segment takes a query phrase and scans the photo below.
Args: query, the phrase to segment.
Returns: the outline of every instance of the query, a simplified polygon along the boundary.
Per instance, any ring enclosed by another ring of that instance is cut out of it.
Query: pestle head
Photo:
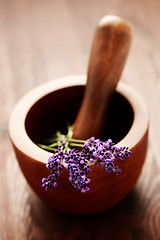
[[[105,24],[110,24],[108,23],[114,24],[119,23],[117,24],[124,23],[126,24],[124,25],[129,25],[131,31],[132,33],[132,28],[129,22],[118,16],[112,15],[109,15],[102,17],[99,22],[98,25],[98,26],[102,27],[100,26],[105,26]]]

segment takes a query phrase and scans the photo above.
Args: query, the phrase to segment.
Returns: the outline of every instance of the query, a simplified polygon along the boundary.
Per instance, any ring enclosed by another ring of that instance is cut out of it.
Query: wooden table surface
[[[72,240],[89,239],[144,240],[160,240],[160,112],[160,32],[159,28],[160,22],[160,0],[137,0],[133,1],[125,0],[80,0],[0,0],[0,240],[51,240]],[[41,202],[32,191],[24,179],[16,160],[8,137],[8,121],[10,113],[14,105],[23,95],[36,86],[51,79],[67,75],[86,73],[87,65],[91,43],[95,27],[100,18],[108,13],[124,17],[134,26],[134,37],[129,57],[121,80],[129,84],[139,91],[147,103],[150,114],[150,123],[149,146],[147,157],[140,179],[133,190],[120,204],[106,212],[90,216],[74,216],[56,212]]]

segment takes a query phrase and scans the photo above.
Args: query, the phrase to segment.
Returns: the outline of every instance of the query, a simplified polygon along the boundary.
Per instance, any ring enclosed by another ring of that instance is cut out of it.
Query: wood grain
[[[0,144],[0,226],[0,239],[4,240],[21,239],[37,240],[64,239],[115,239],[156,240],[160,239],[160,157],[159,153],[160,145],[160,115],[159,111],[160,105],[160,61],[159,57],[160,47],[160,32],[158,28],[160,20],[160,2],[156,0],[151,1],[147,0],[136,1],[119,0],[109,1],[83,0],[56,1],[46,0],[17,0],[13,1],[5,0],[0,0]],[[142,174],[136,186],[126,199],[114,208],[106,212],[91,216],[82,217],[67,215],[53,211],[38,200],[28,187],[20,171],[8,138],[7,127],[8,118],[12,108],[19,98],[35,86],[56,77],[86,72],[89,52],[95,26],[100,18],[107,14],[115,14],[127,19],[134,27],[134,37],[132,47],[122,79],[137,89],[147,102],[150,113],[150,138],[148,154]]]

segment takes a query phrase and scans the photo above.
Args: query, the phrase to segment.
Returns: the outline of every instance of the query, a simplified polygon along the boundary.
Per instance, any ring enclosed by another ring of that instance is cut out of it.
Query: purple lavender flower
[[[48,188],[52,189],[52,187],[56,187],[57,186],[57,182],[56,182],[58,177],[62,172],[63,164],[61,162],[63,159],[63,154],[62,150],[57,150],[56,149],[55,154],[50,157],[49,156],[48,162],[46,166],[50,172],[52,174],[47,177],[48,178],[43,178],[42,181],[42,187],[45,187],[46,191]]]
[[[46,191],[48,188],[52,189],[52,187],[56,187],[57,185],[57,181],[56,183],[57,178],[56,174],[52,174],[50,175],[46,178],[43,178],[42,181],[43,184],[42,185],[43,188],[44,186]]]
[[[86,185],[90,182],[90,178],[89,180],[86,175],[89,173],[90,169],[89,170],[90,165],[83,155],[75,149],[71,149],[68,153],[67,152],[65,158],[66,168],[69,172],[69,180],[72,184],[77,190],[81,189],[82,192],[85,192],[89,190],[88,186]]]
[[[66,137],[66,141],[60,141],[60,144],[57,144],[58,148],[54,153],[48,160],[47,167],[51,174],[46,178],[42,178],[42,186],[46,189],[58,186],[57,185],[57,180],[58,176],[62,173],[62,168],[64,167],[68,170],[69,174],[69,180],[75,188],[83,193],[89,190],[88,184],[92,181],[86,176],[91,170],[90,165],[94,163],[96,165],[102,165],[104,170],[108,172],[113,172],[117,175],[122,172],[114,163],[116,159],[120,158],[122,160],[123,160],[131,155],[131,152],[128,147],[122,147],[118,148],[112,141],[111,139],[106,140],[108,141],[103,142],[99,139],[92,137],[85,141],[81,140],[78,140],[70,138],[70,139]],[[81,146],[82,148],[81,152],[74,148],[72,150],[69,146]]]
[[[101,164],[106,171],[109,172],[113,171],[117,176],[121,171],[118,167],[114,165],[114,159],[118,159],[119,157],[122,161],[123,160],[131,155],[131,152],[128,147],[121,147],[119,148],[115,146],[111,139],[106,140],[108,141],[103,142],[98,139],[89,138],[82,147],[82,152],[84,151],[87,156],[92,157],[90,158],[94,160],[96,166],[100,164]]]
[[[116,175],[119,175],[117,174],[121,173],[121,169],[118,168],[118,166],[115,166],[113,170]]]

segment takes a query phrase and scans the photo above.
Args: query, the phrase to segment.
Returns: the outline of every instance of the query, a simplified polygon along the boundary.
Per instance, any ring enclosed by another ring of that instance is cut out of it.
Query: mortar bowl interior
[[[37,102],[33,105],[26,116],[25,125],[26,132],[30,139],[35,143],[43,143],[44,140],[50,137],[58,130],[65,134],[67,133],[67,127],[73,125],[75,119],[82,100],[85,86],[81,85],[79,86],[73,86],[57,90],[57,91],[50,93],[43,97]],[[132,107],[124,97],[119,93],[115,91],[110,107],[104,130],[101,139],[105,140],[111,138],[115,144],[117,143],[126,136],[132,126],[133,120],[134,115]],[[117,116],[119,119],[118,121]]]

